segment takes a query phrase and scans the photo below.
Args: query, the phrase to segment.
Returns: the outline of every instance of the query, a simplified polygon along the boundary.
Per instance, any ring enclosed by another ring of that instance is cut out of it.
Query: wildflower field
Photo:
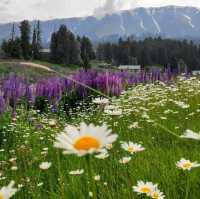
[[[0,109],[1,115],[0,124],[0,186],[0,199],[14,198],[19,199],[86,199],[90,198],[99,199],[132,199],[149,198],[160,199],[164,198],[175,199],[200,199],[200,157],[199,153],[200,145],[200,79],[192,77],[181,77],[173,78],[169,71],[164,74],[158,72],[149,74],[141,74],[137,77],[133,77],[126,74],[110,74],[109,78],[103,74],[98,75],[93,72],[82,75],[78,74],[74,77],[77,84],[75,89],[71,81],[56,78],[39,82],[35,85],[30,84],[26,85],[23,81],[15,77],[2,81],[2,92],[0,96]],[[80,96],[73,107],[71,101],[74,96]],[[78,82],[82,82],[89,87],[77,86]],[[94,88],[93,93],[87,93],[89,88]],[[95,79],[95,83],[90,81]]]

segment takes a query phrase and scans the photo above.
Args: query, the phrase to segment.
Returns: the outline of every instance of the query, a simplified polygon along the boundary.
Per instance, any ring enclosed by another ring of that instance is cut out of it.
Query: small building
[[[200,75],[200,71],[196,70],[194,70],[193,72],[192,70],[192,75],[196,76]]]
[[[98,64],[98,67],[101,68],[108,69],[112,67],[112,64],[105,63],[102,63]]]
[[[120,70],[130,70],[136,72],[140,71],[141,69],[141,65],[121,65],[117,68]]]

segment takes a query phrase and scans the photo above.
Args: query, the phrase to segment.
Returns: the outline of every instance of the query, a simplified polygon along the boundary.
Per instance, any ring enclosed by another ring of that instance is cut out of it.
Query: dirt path
[[[7,61],[3,62],[5,61],[0,61],[0,64],[21,64],[19,65],[30,67],[43,69],[50,72],[54,72],[52,69],[44,65],[34,63],[30,62],[21,62],[13,61],[9,61],[5,62]]]
[[[43,65],[30,62],[19,62],[18,64],[22,65],[23,66],[31,67],[38,68],[46,70],[50,72],[55,72],[53,70],[48,67]]]

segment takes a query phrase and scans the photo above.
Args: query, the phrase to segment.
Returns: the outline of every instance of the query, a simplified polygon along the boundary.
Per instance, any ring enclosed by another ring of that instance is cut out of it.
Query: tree
[[[11,36],[11,40],[13,41],[15,37],[15,24],[12,25]]]
[[[32,39],[32,57],[33,59],[37,59],[38,50],[37,45],[37,41],[36,28],[34,27]]]
[[[27,20],[23,20],[25,21],[22,21],[20,25],[21,39],[21,43],[22,55],[24,59],[28,60],[30,57],[31,52],[30,39],[30,26],[28,21]]]
[[[65,25],[61,25],[58,31],[53,33],[51,39],[50,50],[51,48],[51,60],[55,62],[56,63],[62,63],[66,65],[71,64],[76,64],[80,63],[80,46],[78,41],[75,37],[73,33],[69,31]]]
[[[41,54],[40,51],[42,47],[41,31],[40,22],[40,21],[37,22],[36,31],[36,42],[37,48],[36,55],[36,59],[40,59],[41,58]]]
[[[58,62],[57,53],[57,33],[55,32],[51,35],[50,50],[50,57],[51,61],[55,62],[56,64]]]
[[[7,41],[5,39],[2,43],[2,46],[1,47],[4,53],[6,58],[17,58],[17,59],[21,58],[21,43],[20,39],[21,38],[15,37],[15,27],[13,23],[11,30],[10,40],[9,38]]]
[[[84,37],[79,39],[81,47],[81,58],[83,63],[83,67],[87,69],[88,67],[89,69],[91,65],[90,64],[90,60],[95,58],[95,53],[93,49],[91,41],[88,39],[90,38],[88,38],[84,36]]]
[[[20,59],[21,57],[21,41],[19,37],[16,37],[11,43],[11,55],[10,53],[11,58],[13,58]]]
[[[69,58],[70,56],[69,63],[72,64],[79,64],[80,62],[80,44],[76,39],[74,35],[75,34],[70,33],[69,36]]]
[[[118,43],[112,44],[108,43],[100,43],[97,48],[97,56],[99,60],[103,60],[109,62],[112,60],[112,62],[118,65],[123,64],[140,64],[145,66],[148,65],[155,65],[166,66],[170,64],[174,70],[178,70],[178,66],[177,61],[182,60],[188,67],[189,71],[196,69],[196,70],[200,69],[200,46],[198,46],[192,42],[189,42],[186,40],[181,41],[177,40],[157,38],[152,38],[150,37],[140,41],[136,41],[132,38],[123,39],[119,39]]]

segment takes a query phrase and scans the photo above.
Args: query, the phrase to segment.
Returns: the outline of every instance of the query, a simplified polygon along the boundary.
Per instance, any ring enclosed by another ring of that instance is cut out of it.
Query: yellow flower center
[[[192,164],[188,162],[189,163],[184,163],[183,166],[183,168],[188,169],[192,167]]]
[[[142,193],[150,193],[151,191],[152,190],[148,187],[142,187],[141,190]]]
[[[156,192],[154,192],[152,196],[153,199],[158,199],[159,198],[159,194]]]
[[[100,143],[97,139],[93,137],[92,137],[87,136],[83,137],[79,139],[75,142],[74,147],[78,150],[83,150],[98,149],[100,147]]]
[[[2,193],[0,193],[0,199],[5,199]]]
[[[135,152],[136,151],[134,147],[128,147],[128,151],[131,152]]]

